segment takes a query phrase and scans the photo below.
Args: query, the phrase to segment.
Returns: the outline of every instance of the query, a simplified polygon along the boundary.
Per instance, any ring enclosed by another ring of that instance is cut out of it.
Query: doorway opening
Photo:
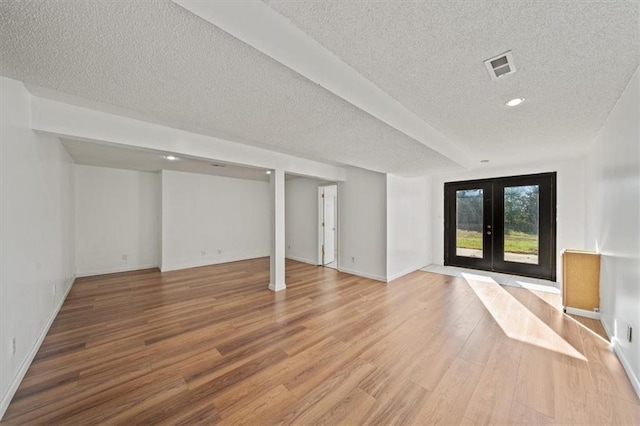
[[[445,265],[467,267],[477,269],[509,273],[555,281],[556,275],[556,173],[541,174],[445,183]]]
[[[332,185],[322,186],[318,188],[318,202],[319,210],[318,219],[318,264],[327,267],[338,269],[338,236],[337,232],[338,224],[338,196],[337,185]]]

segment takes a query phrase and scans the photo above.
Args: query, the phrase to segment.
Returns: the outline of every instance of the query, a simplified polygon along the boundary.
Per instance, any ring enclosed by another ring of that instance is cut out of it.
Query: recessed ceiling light
[[[266,173],[268,175],[272,174],[271,173],[271,170],[267,170]]]
[[[178,157],[171,155],[168,155],[164,156],[164,158],[170,161],[174,161],[179,159]]]
[[[518,105],[524,102],[524,98],[515,98],[506,102],[505,105],[508,106],[513,107]]]

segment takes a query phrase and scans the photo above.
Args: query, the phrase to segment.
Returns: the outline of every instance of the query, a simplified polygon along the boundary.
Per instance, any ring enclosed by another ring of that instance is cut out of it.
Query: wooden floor
[[[620,364],[604,339],[561,312],[557,295],[501,286],[481,279],[451,277],[419,271],[386,284],[288,260],[286,291],[275,294],[268,290],[268,258],[160,274],[154,270],[78,279],[12,402],[2,424],[44,423],[61,424],[267,424],[546,424],[640,424],[640,404]]]

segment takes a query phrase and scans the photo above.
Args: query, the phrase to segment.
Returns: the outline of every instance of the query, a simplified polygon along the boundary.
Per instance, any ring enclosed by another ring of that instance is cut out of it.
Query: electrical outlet
[[[627,341],[631,343],[632,341],[632,329],[631,325],[628,325],[627,328],[627,333],[626,338],[627,336]]]
[[[218,254],[222,254],[222,249],[218,249]]]
[[[122,261],[127,261],[128,259],[128,254],[123,254],[122,257]]]
[[[12,337],[11,342],[11,349],[10,347],[11,353],[12,358],[16,353],[16,338],[14,337]]]
[[[201,250],[201,254],[202,256],[206,256],[206,252],[207,254],[206,250]]]
[[[354,263],[355,263],[355,257],[351,257],[351,262]]]
[[[288,250],[291,250],[291,245],[286,246],[288,247]]]

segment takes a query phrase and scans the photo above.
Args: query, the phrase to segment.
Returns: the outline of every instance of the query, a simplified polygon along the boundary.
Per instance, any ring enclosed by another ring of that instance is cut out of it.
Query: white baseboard
[[[601,318],[601,320],[600,321],[610,342],[612,341],[612,338],[613,334],[612,334],[610,329],[608,326],[607,322],[605,321]]]
[[[213,259],[212,258],[196,261],[181,262],[167,265],[161,265],[160,268],[161,272],[166,272],[198,267],[208,266],[217,264],[234,262],[261,258],[270,256],[268,254],[264,254],[260,253],[260,254],[249,255],[245,256],[231,257],[221,257]]]
[[[277,288],[276,287],[274,284],[270,283],[268,286],[269,290],[276,292],[281,291],[286,289],[286,285],[282,285]]]
[[[315,266],[319,266],[316,261],[316,260],[309,259],[291,255],[287,255],[286,258],[292,260],[304,263],[310,264]]]
[[[67,290],[44,325],[36,341],[32,346],[25,359],[18,370],[7,391],[0,401],[0,419],[1,421],[11,401],[37,353],[51,326],[57,315],[64,303],[74,283],[76,277],[75,274],[67,284]]]
[[[614,351],[618,357],[626,372],[635,391],[640,399],[640,381],[632,369],[630,364],[621,349],[620,350],[620,345],[616,343],[615,338],[612,341],[612,346]]]
[[[93,276],[108,274],[135,271],[139,270],[155,268],[159,268],[159,264],[155,263],[154,264],[140,265],[133,265],[121,267],[111,268],[89,271],[77,272],[76,275],[77,278]]]
[[[353,275],[359,276],[375,280],[385,282],[386,284],[387,280],[386,277],[384,277],[372,274],[362,272],[345,268],[340,267],[338,270],[341,272],[347,273]]]
[[[413,272],[422,269],[419,267],[417,268],[410,268],[406,270],[388,277],[387,277],[386,281],[389,282],[390,282],[399,278],[405,275],[409,274]]]
[[[575,308],[568,307],[564,307],[564,311],[568,314],[576,315],[594,319],[599,320],[601,319],[600,313],[598,312],[591,311]]]
[[[617,342],[616,337],[612,334],[610,329],[606,321],[601,321],[604,329],[611,343],[611,346],[614,352],[620,361],[635,391],[640,399],[640,380],[636,375],[626,357],[622,351],[620,346]]]

